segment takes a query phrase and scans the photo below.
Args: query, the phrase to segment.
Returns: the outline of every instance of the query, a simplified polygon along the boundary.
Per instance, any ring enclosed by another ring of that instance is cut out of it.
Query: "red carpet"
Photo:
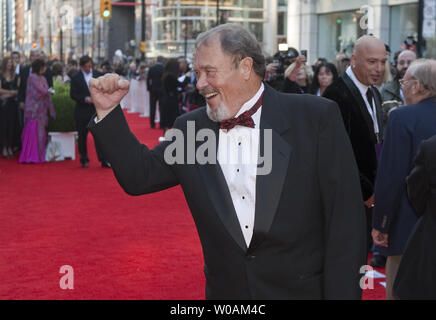
[[[78,159],[34,165],[19,165],[16,157],[12,159],[0,159],[0,299],[204,299],[204,284],[202,251],[193,221],[181,190],[177,187],[155,194],[137,197],[132,197],[125,194],[114,178],[112,170],[101,168],[95,153],[91,134],[89,134],[88,145],[91,167],[82,170]],[[127,114],[128,122],[138,139],[149,146],[155,146],[162,131],[150,129],[148,119],[139,117],[135,114]],[[74,289],[60,289],[60,268],[65,265],[71,266],[74,271]],[[384,299],[384,289],[376,281],[374,290],[365,290],[364,299]]]

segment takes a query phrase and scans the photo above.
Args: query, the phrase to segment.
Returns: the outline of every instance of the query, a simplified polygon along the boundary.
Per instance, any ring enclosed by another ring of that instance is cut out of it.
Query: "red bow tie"
[[[242,114],[235,118],[230,119],[220,122],[220,128],[229,130],[233,128],[237,125],[253,128],[255,127],[255,124],[252,118],[252,116],[259,108],[262,104],[263,96],[263,91],[262,93],[255,105],[248,110],[242,113]]]

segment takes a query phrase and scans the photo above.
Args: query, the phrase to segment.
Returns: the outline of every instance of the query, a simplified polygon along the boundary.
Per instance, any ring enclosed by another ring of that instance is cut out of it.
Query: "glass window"
[[[159,0],[159,7],[173,6],[177,6],[179,2],[179,0]]]
[[[229,6],[233,7],[254,8],[263,8],[263,0],[220,0],[219,3],[220,7],[225,7]],[[216,1],[209,1],[209,6],[214,5],[216,5]]]
[[[158,40],[168,40],[166,41],[172,40],[176,40],[177,38],[177,26],[176,21],[172,20],[174,21],[159,21],[156,23],[157,29]]]
[[[393,56],[396,51],[401,50],[401,47],[408,36],[413,36],[416,41],[417,37],[418,13],[418,4],[408,4],[404,5],[392,6],[390,9],[390,46]]]
[[[158,9],[157,12],[156,17],[176,17],[177,15],[177,9]]]
[[[190,8],[188,9],[182,9],[180,10],[181,14],[180,15],[184,17],[193,16],[201,16],[202,12],[203,11],[199,8]]]
[[[365,34],[365,30],[361,29],[359,24],[362,14],[358,11],[349,11],[330,14],[320,14],[318,20],[318,45],[319,51],[318,56],[326,58],[333,61],[338,53],[344,51],[349,56],[351,56],[355,41],[361,36]]]

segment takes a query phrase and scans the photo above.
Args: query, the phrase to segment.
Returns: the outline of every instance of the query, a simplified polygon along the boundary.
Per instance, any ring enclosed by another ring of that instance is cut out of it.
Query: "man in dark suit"
[[[89,159],[87,155],[87,140],[88,130],[87,126],[91,118],[95,113],[95,109],[89,89],[89,80],[92,78],[96,78],[100,76],[100,73],[92,69],[92,59],[88,56],[82,56],[79,62],[80,70],[73,75],[71,79],[70,94],[71,98],[76,101],[75,114],[76,126],[78,133],[78,148],[80,155],[80,161],[83,168],[87,168],[88,166]],[[98,158],[101,163],[102,167],[110,167],[110,164],[102,157],[96,142],[95,146]]]
[[[394,285],[394,296],[398,299],[436,299],[436,276],[435,272],[436,264],[436,252],[434,245],[436,242],[436,194],[435,190],[436,182],[436,135],[431,138],[422,142],[414,162],[414,167],[407,179],[408,195],[410,201],[416,212],[419,219],[411,235],[398,270]]]
[[[155,128],[155,124],[156,104],[159,100],[162,94],[163,87],[162,82],[162,77],[164,69],[164,58],[161,56],[157,56],[157,63],[149,69],[147,77],[147,88],[149,92],[150,96],[150,122],[151,128]]]
[[[357,164],[359,169],[362,194],[367,212],[367,221],[368,251],[371,247],[371,226],[372,208],[374,204],[374,188],[377,166],[377,156],[376,149],[380,148],[382,133],[381,97],[374,85],[380,82],[383,77],[387,58],[384,43],[375,37],[371,36],[363,36],[356,41],[354,51],[351,57],[351,64],[337,81],[330,85],[325,91],[323,96],[338,103],[346,130],[350,138]]]
[[[238,25],[226,23],[201,34],[197,37],[194,70],[198,79],[197,88],[207,101],[207,108],[200,108],[179,117],[166,140],[151,150],[138,142],[129,129],[121,108],[117,105],[128,90],[128,83],[115,75],[107,75],[91,82],[91,93],[96,105],[97,117],[89,123],[91,131],[112,165],[116,178],[127,193],[137,195],[159,191],[180,184],[196,224],[204,254],[207,299],[361,299],[359,270],[366,261],[365,220],[357,169],[350,144],[342,123],[338,107],[332,101],[310,95],[292,95],[280,93],[264,84],[265,60],[260,46],[253,35]]]
[[[382,104],[383,124],[386,124],[389,115],[391,111],[400,106],[404,105],[404,96],[399,82],[404,76],[407,70],[411,63],[417,59],[417,56],[415,52],[410,50],[404,50],[398,55],[398,59],[396,67],[397,72],[394,78],[389,82],[383,85],[380,91],[382,99]]]
[[[408,105],[394,110],[389,117],[385,133],[385,138],[375,185],[375,206],[373,214],[373,235],[374,243],[380,246],[379,252],[387,257],[386,268],[386,299],[390,300],[394,298],[392,288],[399,265],[408,240],[417,220],[417,216],[408,200],[405,180],[410,171],[419,146],[422,141],[436,134],[436,91],[435,87],[436,75],[436,60],[417,60],[410,66],[401,82],[405,100]]]

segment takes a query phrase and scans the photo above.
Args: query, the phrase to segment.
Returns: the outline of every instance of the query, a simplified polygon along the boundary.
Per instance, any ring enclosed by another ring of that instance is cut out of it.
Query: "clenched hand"
[[[128,93],[129,89],[129,81],[120,79],[119,75],[111,73],[109,73],[95,79],[94,78],[90,79],[89,85],[91,94],[91,97],[96,109],[97,115],[97,119],[100,120],[104,118],[108,114],[117,106],[118,106],[124,96]]]

